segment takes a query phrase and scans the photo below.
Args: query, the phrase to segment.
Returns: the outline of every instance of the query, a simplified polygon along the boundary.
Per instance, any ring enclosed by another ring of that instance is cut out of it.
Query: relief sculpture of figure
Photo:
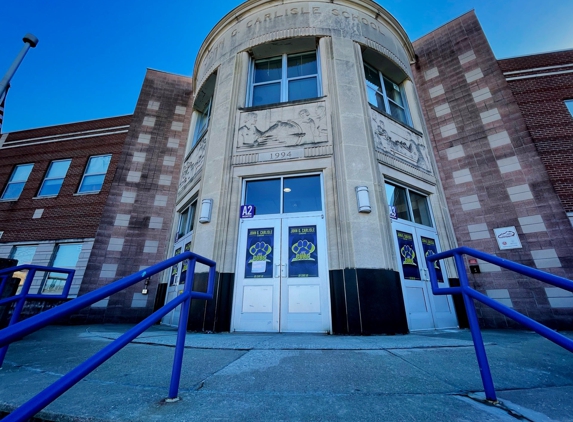
[[[238,129],[239,137],[243,146],[257,146],[261,144],[259,140],[263,132],[259,130],[256,126],[257,120],[257,113],[251,112],[246,115],[244,124]]]
[[[382,120],[378,121],[375,116],[372,116],[373,125],[374,127],[375,147],[377,150],[382,151],[387,150],[386,146],[385,144],[389,141],[389,137],[387,132],[385,128],[384,122]]]
[[[258,147],[266,145],[270,142],[283,143],[295,143],[305,135],[302,129],[296,122],[290,120],[286,121],[277,121],[267,129],[263,131],[256,126],[257,120],[257,113],[251,112],[246,115],[244,124],[238,130],[239,137],[241,146],[254,147]]]
[[[299,145],[307,143],[315,143],[316,126],[315,121],[311,117],[309,112],[306,108],[299,111],[300,122],[300,126],[302,127],[304,133],[302,137],[297,140],[296,144]]]
[[[429,156],[428,156],[426,148],[424,144],[416,142],[412,140],[412,142],[416,149],[416,151],[418,155],[417,164],[416,162],[417,167],[422,169],[428,172],[431,172]]]
[[[393,156],[407,161],[414,165],[421,170],[427,172],[431,172],[430,159],[426,147],[422,141],[419,142],[411,138],[392,139],[385,128],[384,121],[372,112],[371,117],[374,135],[375,149],[381,152],[389,153]]]
[[[326,142],[328,139],[328,132],[326,114],[326,107],[323,105],[318,105],[316,108],[316,116],[315,120],[316,128],[316,132],[320,142]]]
[[[316,118],[321,127],[318,127],[317,123],[306,108],[299,111],[297,121],[293,120],[277,120],[267,130],[262,130],[257,127],[257,120],[258,116],[256,112],[249,112],[243,118],[243,124],[238,128],[239,147],[253,147],[268,146],[273,143],[284,144],[291,146],[322,142],[327,142],[326,113],[324,106],[318,106],[316,112]]]

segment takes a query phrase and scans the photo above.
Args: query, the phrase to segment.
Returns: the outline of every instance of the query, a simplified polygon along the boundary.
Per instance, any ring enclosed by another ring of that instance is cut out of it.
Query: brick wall
[[[173,220],[178,183],[191,117],[191,89],[190,78],[149,70],[145,78],[110,192],[96,237],[80,293],[86,293],[165,259]],[[154,276],[148,288],[150,294],[142,295],[143,282],[101,302],[75,317],[76,322],[131,322],[140,320],[151,313],[160,276]]]
[[[573,278],[573,231],[530,135],[524,119],[477,19],[474,12],[469,12],[416,41],[414,45],[418,60],[412,67],[425,118],[437,161],[458,243],[504,258],[570,278]],[[514,274],[485,263],[480,263],[482,273],[469,276],[475,288],[529,316],[557,328],[573,327],[573,308],[551,298],[556,293],[545,290],[546,285]],[[492,229],[514,226],[524,247],[518,249],[500,250]],[[489,308],[479,307],[481,321],[485,326],[502,327],[515,324]]]
[[[2,135],[3,143],[0,147],[0,188],[3,192],[15,166],[19,164],[34,163],[32,171],[19,198],[13,201],[0,201],[0,231],[4,232],[0,242],[43,241],[76,238],[91,238],[95,236],[121,154],[131,116],[117,117],[16,132]],[[112,158],[101,191],[96,194],[76,194],[90,156],[112,154]],[[36,198],[51,161],[61,159],[72,159],[71,163],[58,195],[54,197]],[[43,210],[40,218],[32,218],[37,210]]]
[[[506,77],[509,86],[515,98],[540,157],[545,166],[551,181],[566,211],[573,213],[573,118],[563,102],[567,99],[573,99],[573,50],[541,54],[500,60],[499,64]]]

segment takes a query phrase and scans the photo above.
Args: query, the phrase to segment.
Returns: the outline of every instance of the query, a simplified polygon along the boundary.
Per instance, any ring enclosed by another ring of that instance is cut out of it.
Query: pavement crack
[[[493,408],[498,409],[504,412],[508,415],[517,420],[522,421],[535,422],[535,419],[531,419],[516,411],[512,409],[507,406],[500,400],[493,402],[477,395],[472,393],[465,394],[453,394],[456,396],[463,398],[468,399],[476,403]]]
[[[425,374],[433,378],[435,378],[456,390],[460,390],[460,388],[450,382],[443,379],[435,374],[431,373],[428,371],[423,367],[415,364],[409,361],[402,356],[399,355],[393,352],[389,349],[384,349],[386,352],[395,357],[401,360],[411,366],[415,368]]]
[[[202,380],[199,384],[197,388],[195,388],[195,391],[199,391],[200,390],[204,387],[205,383],[205,379],[203,380]]]

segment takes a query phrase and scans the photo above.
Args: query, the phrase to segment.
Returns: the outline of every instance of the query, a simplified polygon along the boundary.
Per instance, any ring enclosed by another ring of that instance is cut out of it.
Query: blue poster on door
[[[410,280],[421,280],[417,257],[414,242],[413,235],[409,233],[400,231],[396,231],[400,256],[400,261],[402,266],[404,278]]]
[[[318,277],[318,264],[317,235],[316,226],[298,226],[296,227],[289,227],[289,251],[288,266],[289,270],[288,277]]]
[[[245,278],[273,278],[274,232],[274,228],[255,228],[248,230],[246,250]]]
[[[182,262],[182,270],[181,272],[179,284],[184,284],[186,280],[186,278],[188,267],[188,260],[186,260]],[[184,248],[184,252],[190,252],[191,246],[191,242],[187,242],[189,243],[186,243]]]
[[[175,285],[177,281],[178,269],[178,264],[177,264],[172,267],[170,279],[170,286],[174,286]],[[181,248],[177,248],[175,251],[174,256],[176,256],[180,254],[181,252]]]
[[[421,237],[422,244],[424,252],[424,255],[426,258],[430,256],[438,253],[437,248],[436,242],[434,239],[423,237]],[[438,260],[433,263],[435,269],[438,282],[444,282],[442,271]]]

